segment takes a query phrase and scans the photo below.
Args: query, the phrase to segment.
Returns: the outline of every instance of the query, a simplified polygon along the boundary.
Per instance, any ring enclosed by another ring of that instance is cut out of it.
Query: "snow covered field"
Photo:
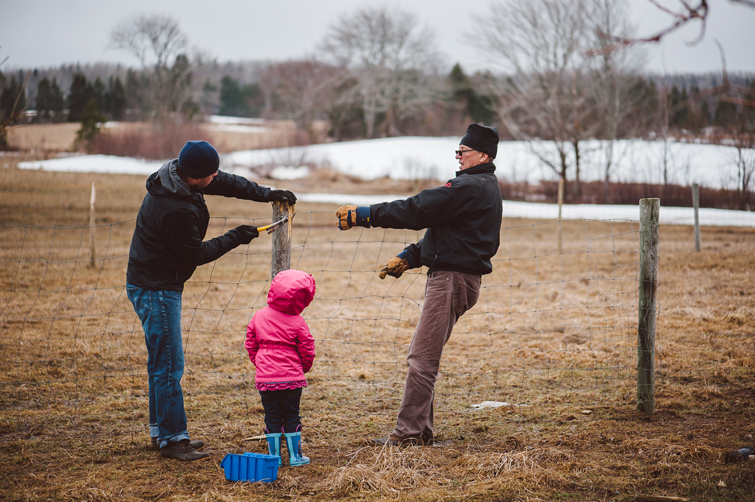
[[[298,164],[329,165],[341,172],[366,179],[389,177],[395,179],[435,178],[441,180],[452,178],[458,166],[453,153],[458,147],[459,138],[402,137],[335,143],[280,149],[239,151],[224,156],[222,162],[226,170],[242,167],[252,168],[265,164],[286,164],[293,160]],[[735,148],[714,145],[638,140],[622,140],[614,144],[610,180],[616,182],[639,182],[659,184],[664,182],[663,164],[665,159],[668,183],[686,185],[694,183],[713,188],[732,188],[736,187]],[[552,142],[532,143],[513,141],[500,143],[496,163],[498,176],[512,182],[528,182],[535,185],[542,180],[557,180],[557,174],[538,158],[538,154],[555,161],[556,157]],[[582,144],[581,181],[596,181],[605,179],[605,150],[599,141],[587,141]],[[573,166],[568,178],[574,179]]]
[[[272,174],[276,179],[290,179],[307,176],[305,164],[327,166],[349,175],[369,179],[388,177],[395,179],[420,179],[433,178],[443,181],[455,176],[458,164],[453,155],[460,138],[401,137],[314,145],[303,147],[240,151],[221,156],[221,169],[255,179],[254,169],[260,166],[274,167]],[[617,182],[663,183],[663,167],[665,157],[669,182],[684,185],[694,183],[713,188],[732,188],[736,185],[735,150],[729,147],[698,144],[626,140],[615,143],[612,160],[613,168],[610,179]],[[537,154],[553,156],[552,144],[545,142],[531,145],[524,142],[501,142],[496,163],[498,176],[512,182],[527,182],[535,184],[542,180],[557,180],[556,174],[539,160]],[[157,170],[163,162],[98,155],[84,155],[50,160],[19,163],[19,168],[74,172],[90,172],[147,175]],[[569,205],[564,207],[562,219],[638,219],[638,208],[634,206]],[[713,209],[700,209],[701,225],[755,226],[755,213]],[[583,181],[603,180],[605,153],[597,141],[584,142],[581,177]],[[505,201],[504,216],[550,219],[557,219],[556,205]],[[297,194],[302,201],[315,202],[367,204],[399,197],[390,195],[374,196],[360,196],[345,194],[303,194]],[[694,219],[690,208],[661,207],[661,223],[692,224]],[[245,127],[256,127],[250,123]]]

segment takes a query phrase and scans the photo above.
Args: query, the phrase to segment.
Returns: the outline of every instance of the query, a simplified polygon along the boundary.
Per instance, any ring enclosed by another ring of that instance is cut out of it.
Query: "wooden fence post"
[[[272,221],[275,222],[288,215],[288,220],[287,224],[279,226],[273,231],[272,246],[271,273],[271,281],[281,270],[286,270],[290,268],[291,249],[290,247],[292,230],[293,207],[284,202],[272,201],[273,212]]]
[[[655,405],[654,387],[655,373],[655,339],[658,274],[659,242],[659,221],[660,199],[640,199],[640,231],[639,240],[640,250],[639,263],[638,338],[637,391],[637,409],[650,417],[654,413]]]
[[[95,203],[96,197],[95,186],[95,182],[92,182],[91,188],[90,205],[90,248],[91,254],[89,266],[93,268],[95,265],[95,258],[96,254],[95,245]]]
[[[700,239],[699,214],[699,187],[697,183],[694,183],[692,186],[693,203],[694,211],[694,227],[695,249],[698,253],[700,250]]]

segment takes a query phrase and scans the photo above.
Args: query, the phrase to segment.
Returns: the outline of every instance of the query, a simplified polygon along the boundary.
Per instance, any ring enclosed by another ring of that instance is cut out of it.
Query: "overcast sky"
[[[359,7],[380,5],[379,0],[132,0],[115,2],[110,0],[0,0],[0,61],[10,55],[2,69],[58,66],[64,63],[118,62],[130,66],[138,66],[136,59],[125,52],[108,48],[109,34],[115,24],[136,14],[167,14],[175,18],[188,37],[192,46],[221,61],[256,60],[287,60],[314,54],[318,44],[330,26],[343,14]],[[720,71],[721,61],[715,39],[724,47],[728,70],[755,72],[755,9],[723,0],[708,0],[710,11],[705,39],[693,47],[686,45],[700,33],[697,23],[666,37],[662,44],[647,45],[647,71],[670,73]],[[468,44],[464,35],[475,30],[474,14],[484,14],[492,0],[404,0],[384,4],[415,13],[422,24],[435,31],[437,48],[445,55],[449,67],[457,61],[468,71],[488,67],[483,53]],[[646,0],[629,0],[631,17],[639,36],[648,36],[673,23],[673,19]],[[661,0],[678,11],[680,0]]]

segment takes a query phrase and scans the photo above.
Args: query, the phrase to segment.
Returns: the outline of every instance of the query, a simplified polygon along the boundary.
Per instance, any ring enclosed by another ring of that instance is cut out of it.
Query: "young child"
[[[265,431],[270,455],[278,456],[281,466],[281,431],[284,435],[289,455],[290,466],[307,465],[310,460],[301,453],[301,422],[299,414],[299,405],[303,387],[307,386],[304,374],[311,369],[315,355],[314,339],[305,321],[300,314],[311,302],[315,294],[316,287],[314,278],[309,274],[299,270],[285,270],[278,273],[271,283],[267,301],[268,305],[255,313],[248,326],[245,346],[256,369],[255,386],[260,393],[265,415]]]

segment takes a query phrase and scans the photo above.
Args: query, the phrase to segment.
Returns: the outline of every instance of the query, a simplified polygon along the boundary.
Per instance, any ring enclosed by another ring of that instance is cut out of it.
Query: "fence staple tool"
[[[270,234],[279,226],[287,222],[288,220],[288,216],[284,216],[283,218],[269,225],[261,227],[257,227],[259,232],[265,231],[269,234]]]

